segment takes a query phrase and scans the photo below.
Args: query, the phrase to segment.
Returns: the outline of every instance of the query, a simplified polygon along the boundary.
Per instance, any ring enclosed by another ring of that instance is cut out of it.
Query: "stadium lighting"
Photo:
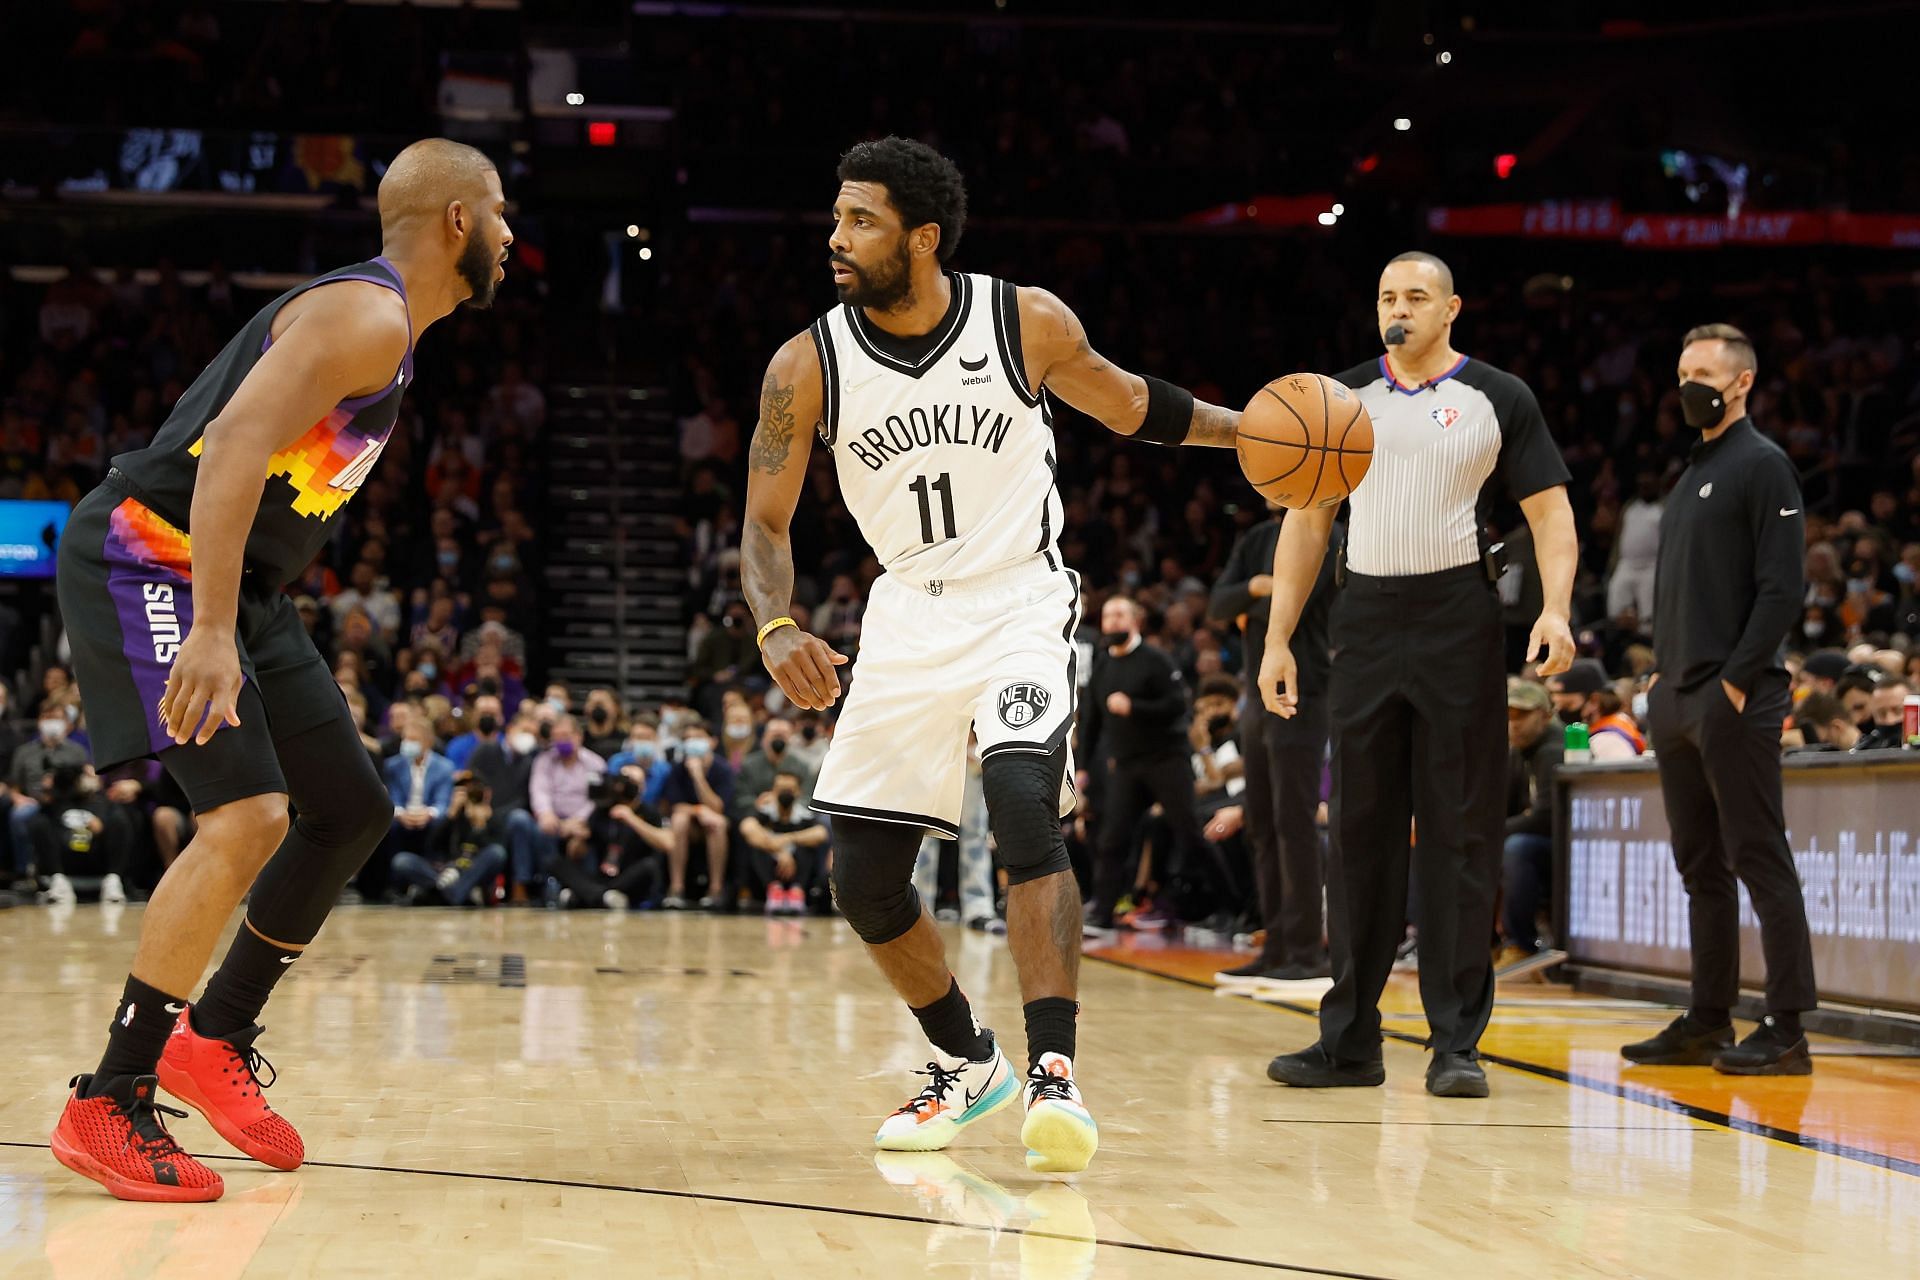
[[[1395,119],[1393,123],[1396,131],[1405,132],[1410,131],[1412,127],[1412,122],[1409,118],[1401,117]]]
[[[1337,215],[1329,211],[1318,214],[1318,221],[1321,226],[1332,227],[1337,221]]]
[[[1343,203],[1335,203],[1332,207],[1331,211],[1335,217],[1343,216],[1346,211]]]
[[[640,229],[637,224],[629,224],[626,228],[626,234],[628,238],[638,238],[640,233]]]
[[[1450,65],[1453,60],[1453,56],[1450,51],[1444,50],[1437,55],[1437,60],[1440,65]]]
[[[650,261],[653,256],[653,250],[649,247],[642,247],[638,252],[638,257],[643,261]]]
[[[584,105],[585,101],[584,94],[577,92],[569,92],[565,99],[567,104],[571,106],[579,106]]]

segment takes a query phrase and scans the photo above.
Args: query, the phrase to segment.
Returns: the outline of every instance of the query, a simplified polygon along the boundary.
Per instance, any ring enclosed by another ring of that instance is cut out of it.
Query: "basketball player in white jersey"
[[[910,883],[922,832],[957,835],[970,727],[977,735],[990,823],[1009,881],[1008,938],[1020,979],[1029,1051],[1022,1138],[1036,1172],[1082,1170],[1097,1148],[1097,1130],[1073,1078],[1082,910],[1059,822],[1072,809],[1070,748],[1080,583],[1053,545],[1060,522],[1048,392],[1118,433],[1158,444],[1232,447],[1238,415],[1161,381],[1124,372],[1096,355],[1075,315],[1049,292],[946,270],[964,228],[965,194],[958,169],[925,144],[893,137],[857,145],[842,158],[829,250],[840,307],[785,344],[770,362],[753,442],[742,548],[743,584],[768,670],[796,706],[824,710],[838,699],[841,656],[788,619],[794,571],[788,533],[816,434],[833,457],[843,498],[886,572],[873,586],[847,701],[819,775],[812,807],[834,817],[834,888],[839,907],[935,1046],[924,1089],[881,1125],[875,1142],[885,1150],[942,1150],[963,1127],[1010,1103],[1019,1085],[991,1032],[982,1029],[948,968],[942,939]]]

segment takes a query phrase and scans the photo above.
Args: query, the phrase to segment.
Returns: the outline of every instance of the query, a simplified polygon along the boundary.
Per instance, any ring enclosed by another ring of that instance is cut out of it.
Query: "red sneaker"
[[[184,1152],[169,1134],[160,1113],[184,1118],[187,1113],[156,1103],[157,1078],[149,1074],[120,1082],[120,1086],[94,1098],[82,1097],[94,1077],[82,1074],[69,1082],[72,1093],[49,1143],[54,1155],[67,1168],[101,1184],[118,1200],[161,1202],[204,1202],[219,1199],[225,1190],[221,1177]]]
[[[253,1046],[263,1028],[257,1024],[224,1039],[201,1036],[191,1025],[190,1012],[181,1012],[158,1067],[158,1080],[166,1091],[200,1112],[224,1139],[250,1157],[275,1168],[289,1171],[298,1168],[304,1159],[304,1145],[296,1129],[265,1102],[261,1090],[274,1082],[273,1068]],[[263,1084],[256,1072],[264,1066],[271,1075]]]

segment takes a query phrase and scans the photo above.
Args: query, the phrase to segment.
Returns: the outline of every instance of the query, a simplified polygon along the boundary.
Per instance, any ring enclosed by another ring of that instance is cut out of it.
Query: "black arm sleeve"
[[[1804,595],[1805,520],[1798,478],[1790,461],[1784,455],[1769,454],[1748,478],[1745,488],[1750,526],[1754,537],[1754,599],[1746,624],[1722,668],[1722,678],[1744,693],[1752,691],[1754,680],[1775,661],[1780,647],[1800,614]]]

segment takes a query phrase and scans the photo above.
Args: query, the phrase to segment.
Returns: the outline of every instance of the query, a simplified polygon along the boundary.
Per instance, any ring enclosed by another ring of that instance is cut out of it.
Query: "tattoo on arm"
[[[1083,335],[1079,340],[1076,352],[1076,358],[1082,361],[1085,372],[1103,372],[1112,366],[1094,352],[1087,338]]]
[[[791,606],[794,572],[791,544],[783,530],[778,535],[759,522],[749,519],[743,526],[741,533],[741,574],[742,590],[753,616],[761,625],[785,614]]]
[[[1240,416],[1239,412],[1196,400],[1192,421],[1183,443],[1187,446],[1233,448]]]
[[[749,456],[751,470],[771,475],[780,473],[787,464],[794,436],[796,423],[792,408],[795,397],[795,386],[779,386],[773,373],[769,372],[763,387],[759,420],[752,439]]]

